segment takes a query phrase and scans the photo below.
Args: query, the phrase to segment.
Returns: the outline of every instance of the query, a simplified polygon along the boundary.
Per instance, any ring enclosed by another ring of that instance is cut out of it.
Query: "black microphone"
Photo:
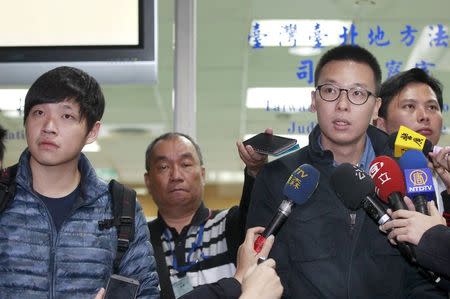
[[[371,218],[379,225],[381,225],[392,220],[381,203],[373,197],[375,189],[375,185],[373,179],[362,169],[357,166],[347,163],[343,163],[337,167],[331,176],[331,185],[340,199],[347,208],[351,210],[356,210],[362,207],[368,215]],[[416,259],[415,254],[413,249],[413,245],[402,242],[397,242],[399,250],[406,259],[410,262],[415,263]]]
[[[258,253],[260,252],[267,238],[271,235],[276,235],[284,223],[291,212],[294,204],[302,204],[306,202],[317,188],[320,175],[319,171],[309,164],[303,164],[296,169],[291,175],[285,185],[283,191],[285,198],[281,203],[276,213],[261,235],[254,241],[254,250]]]
[[[347,163],[343,163],[337,167],[331,176],[331,185],[340,199],[346,207],[352,210],[355,210],[362,206],[368,215],[380,225],[392,220],[382,205],[372,197],[375,189],[375,185],[372,179],[365,171],[358,167]],[[432,281],[436,283],[441,282],[441,278],[431,271],[425,269],[417,264],[417,262],[414,251],[414,245],[402,242],[397,242],[397,246],[402,255],[411,263],[416,266],[419,272]]]
[[[336,168],[331,176],[331,185],[338,197],[347,208],[354,211],[362,207],[372,219],[380,225],[385,223],[390,220],[390,218],[383,206],[378,201],[372,197],[375,187],[373,180],[365,171],[358,167],[349,163],[343,163]]]

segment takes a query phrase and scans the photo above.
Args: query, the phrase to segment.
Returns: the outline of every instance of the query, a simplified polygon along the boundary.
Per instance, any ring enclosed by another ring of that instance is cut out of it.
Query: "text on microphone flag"
[[[359,178],[359,180],[362,180],[366,178],[366,173],[360,168],[354,165],[353,166],[354,170],[355,168],[355,176]]]

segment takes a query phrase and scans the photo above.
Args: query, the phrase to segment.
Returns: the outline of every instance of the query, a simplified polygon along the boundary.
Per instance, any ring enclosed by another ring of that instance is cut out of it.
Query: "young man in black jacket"
[[[320,59],[315,72],[315,89],[312,93],[311,110],[317,113],[318,124],[309,136],[309,145],[296,152],[270,163],[261,170],[255,181],[247,221],[247,227],[267,225],[283,198],[282,189],[291,172],[304,163],[310,164],[320,171],[320,178],[318,187],[306,203],[294,209],[277,236],[270,255],[277,261],[277,271],[284,285],[284,298],[445,298],[445,294],[423,278],[418,272],[405,261],[396,248],[390,245],[374,221],[367,216],[364,210],[351,211],[344,206],[330,186],[330,175],[338,164],[349,162],[367,170],[375,156],[389,154],[386,150],[387,134],[369,124],[372,118],[376,117],[381,100],[377,97],[381,81],[381,71],[378,63],[373,55],[362,47],[346,45],[331,49]]]

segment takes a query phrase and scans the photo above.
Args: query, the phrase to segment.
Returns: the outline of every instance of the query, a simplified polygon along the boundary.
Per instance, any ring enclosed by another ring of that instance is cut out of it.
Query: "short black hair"
[[[187,139],[191,142],[195,149],[199,159],[200,163],[200,165],[203,165],[203,158],[200,147],[199,146],[193,139],[193,138],[188,135],[178,132],[170,132],[163,134],[153,140],[147,148],[145,155],[145,167],[146,171],[149,171],[150,167],[150,161],[151,155],[156,144],[161,140],[169,140],[178,137],[183,137]]]
[[[366,49],[357,45],[342,45],[333,48],[327,51],[320,59],[316,67],[314,75],[314,83],[317,88],[318,84],[318,80],[321,72],[324,66],[328,63],[332,61],[340,61],[344,60],[353,61],[366,64],[372,69],[374,75],[375,81],[376,89],[375,93],[378,94],[380,89],[381,81],[382,74],[380,66],[375,56]]]
[[[0,161],[3,161],[6,147],[5,146],[5,139],[7,131],[7,130],[3,128],[4,127],[0,125]]]
[[[386,119],[387,115],[388,107],[394,97],[398,95],[408,84],[413,83],[423,83],[429,86],[434,92],[441,110],[442,112],[443,106],[442,84],[435,78],[430,75],[425,71],[419,68],[412,68],[412,69],[405,71],[399,73],[391,77],[382,83],[379,96],[381,99],[381,105],[378,112],[378,115]]]
[[[104,96],[99,84],[94,78],[82,70],[73,67],[63,66],[50,70],[42,75],[32,84],[25,97],[24,118],[25,123],[30,111],[33,106],[48,103],[58,103],[68,100],[72,100],[79,104],[80,108],[80,115],[81,119],[86,118],[88,132],[93,128],[94,124],[102,118],[105,106]]]

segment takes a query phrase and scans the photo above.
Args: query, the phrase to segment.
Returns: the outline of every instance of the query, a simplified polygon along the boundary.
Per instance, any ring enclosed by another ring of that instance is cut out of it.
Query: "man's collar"
[[[195,213],[189,225],[189,226],[194,225],[198,226],[208,219],[210,216],[210,210],[204,205],[203,200]],[[163,223],[165,227],[168,227],[167,223],[164,220],[160,213],[158,211],[158,215],[157,219]]]
[[[208,219],[210,215],[210,210],[204,206],[203,200],[200,205],[192,219],[190,225],[194,225],[198,226],[199,225]]]

